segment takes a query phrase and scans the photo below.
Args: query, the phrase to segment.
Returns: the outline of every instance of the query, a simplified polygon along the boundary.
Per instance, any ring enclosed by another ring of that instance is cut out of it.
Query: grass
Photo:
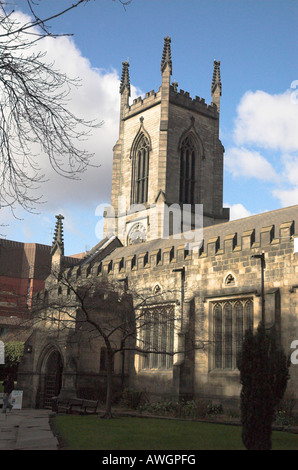
[[[109,420],[101,419],[97,416],[62,416],[55,416],[54,424],[58,435],[64,443],[63,447],[69,450],[245,450],[241,438],[241,427],[199,422],[191,422],[175,420],[140,418],[116,418]],[[298,450],[298,435],[274,431],[272,436],[273,450]]]

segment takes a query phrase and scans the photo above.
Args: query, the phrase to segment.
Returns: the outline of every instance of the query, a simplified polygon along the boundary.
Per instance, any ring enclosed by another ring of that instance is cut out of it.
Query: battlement
[[[253,254],[260,251],[268,251],[271,247],[281,248],[281,245],[293,243],[294,225],[294,221],[283,223],[279,228],[278,237],[275,237],[275,225],[262,228],[256,238],[256,229],[246,230],[242,233],[233,233],[222,236],[219,235],[204,239],[201,246],[196,250],[192,250],[188,249],[188,245],[179,240],[171,240],[172,244],[155,249],[146,251],[146,243],[143,247],[144,251],[140,252],[140,246],[137,251],[126,256],[119,256],[122,249],[115,250],[117,257],[109,257],[101,261],[93,268],[102,275],[114,275],[151,268],[184,263],[189,264],[195,259],[199,260],[201,259],[223,255],[230,256],[233,252],[239,255],[250,256],[249,251]],[[161,245],[165,241],[161,240]]]
[[[132,116],[140,112],[142,112],[156,105],[160,104],[161,100],[161,88],[160,86],[158,93],[153,90],[152,90],[146,93],[144,98],[140,97],[134,99],[132,104],[128,106],[125,106],[125,115],[124,119],[130,118]]]
[[[270,253],[275,250],[282,250],[283,254],[294,253],[294,244],[295,232],[298,222],[297,205],[296,208],[295,219],[283,222],[279,221],[266,225],[257,224],[252,229],[251,225],[254,220],[258,222],[266,218],[264,214],[221,224],[216,226],[207,227],[204,231],[204,238],[197,250],[192,250],[181,240],[171,238],[166,240],[161,239],[127,247],[120,247],[116,249],[109,255],[96,263],[70,269],[70,275],[85,278],[89,276],[121,276],[126,275],[130,272],[177,265],[197,265],[202,260],[219,256],[230,257],[234,254],[250,257],[251,255],[262,251]],[[280,216],[283,210],[287,212],[287,208],[267,213]],[[232,231],[238,226],[238,231]]]
[[[170,103],[179,106],[186,108],[192,111],[200,113],[216,119],[218,118],[218,113],[216,105],[212,103],[208,105],[205,101],[205,99],[197,96],[193,99],[188,92],[181,89],[178,92],[173,85],[170,88]],[[146,93],[144,98],[140,97],[134,99],[132,104],[125,106],[125,115],[124,119],[130,118],[132,116],[148,109],[161,103],[161,86],[157,93],[153,90]]]
[[[218,118],[218,114],[216,105],[212,102],[209,106],[205,101],[205,99],[197,96],[193,99],[188,92],[181,89],[177,92],[175,87],[171,85],[170,90],[170,102],[173,104],[184,107],[196,112],[206,114],[211,117]]]
[[[276,270],[276,256],[281,256],[283,260],[290,257],[296,257],[298,263],[298,253],[294,248],[294,239],[298,238],[297,228],[298,224],[298,206],[295,206],[295,219],[283,222],[276,220],[276,223],[261,225],[256,224],[252,229],[250,223],[256,220],[266,219],[265,214],[206,228],[203,241],[197,250],[190,250],[182,240],[172,239],[165,240],[161,239],[136,245],[125,247],[120,246],[108,255],[94,262],[69,267],[64,270],[64,277],[72,284],[80,283],[89,278],[93,279],[107,277],[124,280],[130,275],[145,278],[153,271],[159,270],[161,275],[168,276],[173,270],[183,266],[190,272],[194,269],[197,274],[204,271],[206,262],[214,272],[220,270],[228,271],[233,263],[242,264],[248,271],[258,262],[250,257],[254,254],[265,253],[266,269]],[[54,296],[66,295],[72,298],[75,294],[73,290],[62,284],[56,282],[52,285],[49,277],[49,285],[37,296],[41,301],[46,294],[50,285]],[[270,213],[288,212],[290,208],[274,211]],[[237,222],[239,230],[235,232],[231,231]],[[45,296],[43,302],[47,303]]]

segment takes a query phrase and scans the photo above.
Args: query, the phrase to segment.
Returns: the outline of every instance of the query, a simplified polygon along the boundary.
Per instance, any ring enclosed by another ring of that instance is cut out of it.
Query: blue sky
[[[222,95],[221,103],[220,136],[225,149],[224,194],[224,205],[231,207],[232,218],[237,218],[298,203],[298,68],[297,56],[298,34],[298,2],[293,0],[134,0],[124,9],[116,0],[91,0],[87,5],[76,9],[51,23],[53,32],[74,34],[71,38],[48,39],[42,47],[48,52],[49,59],[70,75],[79,75],[82,80],[81,87],[72,94],[72,107],[86,117],[92,116],[105,123],[86,144],[95,154],[95,162],[102,166],[85,173],[79,182],[64,180],[51,173],[44,162],[50,181],[39,190],[46,202],[37,208],[38,215],[27,214],[16,207],[16,213],[20,220],[11,217],[7,211],[1,210],[0,221],[9,225],[1,230],[8,239],[46,244],[51,243],[56,214],[61,213],[65,216],[65,254],[78,253],[89,249],[99,241],[96,235],[96,226],[100,220],[95,212],[98,205],[109,202],[112,161],[112,149],[118,136],[119,114],[119,82],[122,61],[129,59],[133,97],[159,87],[161,83],[160,66],[164,37],[169,35],[172,40],[173,79],[193,97],[201,96],[209,103],[214,59],[221,61]],[[41,0],[38,12],[45,15],[70,4],[70,0]],[[15,1],[19,11],[25,12],[26,0]]]

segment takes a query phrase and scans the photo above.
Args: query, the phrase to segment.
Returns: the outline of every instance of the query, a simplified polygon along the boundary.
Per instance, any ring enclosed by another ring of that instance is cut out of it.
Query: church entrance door
[[[61,389],[62,381],[62,369],[63,371],[62,361],[60,353],[56,350],[53,350],[47,359],[45,372],[44,395],[44,399],[43,408],[52,408],[52,397],[59,395]]]

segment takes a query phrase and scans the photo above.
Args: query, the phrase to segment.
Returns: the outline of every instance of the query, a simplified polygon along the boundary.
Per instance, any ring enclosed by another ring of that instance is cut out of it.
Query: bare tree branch
[[[9,206],[13,212],[17,205],[30,212],[35,211],[37,204],[41,203],[41,196],[34,193],[47,178],[42,172],[40,160],[42,154],[46,155],[52,168],[59,174],[67,178],[78,179],[91,163],[93,154],[84,149],[83,142],[90,136],[90,131],[101,126],[103,122],[87,121],[71,112],[69,107],[70,91],[80,84],[79,78],[71,78],[54,68],[54,64],[47,62],[46,54],[36,50],[37,43],[46,37],[56,38],[61,35],[51,32],[51,22],[60,17],[81,6],[89,4],[92,0],[82,0],[70,1],[67,7],[43,17],[38,14],[39,0],[25,0],[32,19],[22,21],[15,13],[12,3],[0,0],[0,168],[1,172],[0,185],[0,208]],[[125,7],[130,1],[117,0]]]
[[[119,281],[108,279],[103,276],[88,275],[70,270],[57,273],[53,272],[51,282],[47,281],[47,289],[37,295],[33,307],[33,323],[47,329],[53,334],[61,332],[73,332],[72,339],[79,344],[96,340],[104,344],[107,352],[107,379],[106,416],[110,418],[111,412],[112,370],[113,358],[117,353],[132,352],[145,358],[161,356],[169,365],[170,358],[182,354],[188,354],[197,349],[204,350],[210,341],[203,339],[195,339],[190,336],[186,344],[174,343],[174,337],[181,333],[181,325],[180,310],[177,304],[177,299],[180,295],[180,290],[172,289],[162,291],[154,294],[149,290],[143,290],[138,292],[134,289],[128,289]],[[97,346],[99,355],[101,349]]]

